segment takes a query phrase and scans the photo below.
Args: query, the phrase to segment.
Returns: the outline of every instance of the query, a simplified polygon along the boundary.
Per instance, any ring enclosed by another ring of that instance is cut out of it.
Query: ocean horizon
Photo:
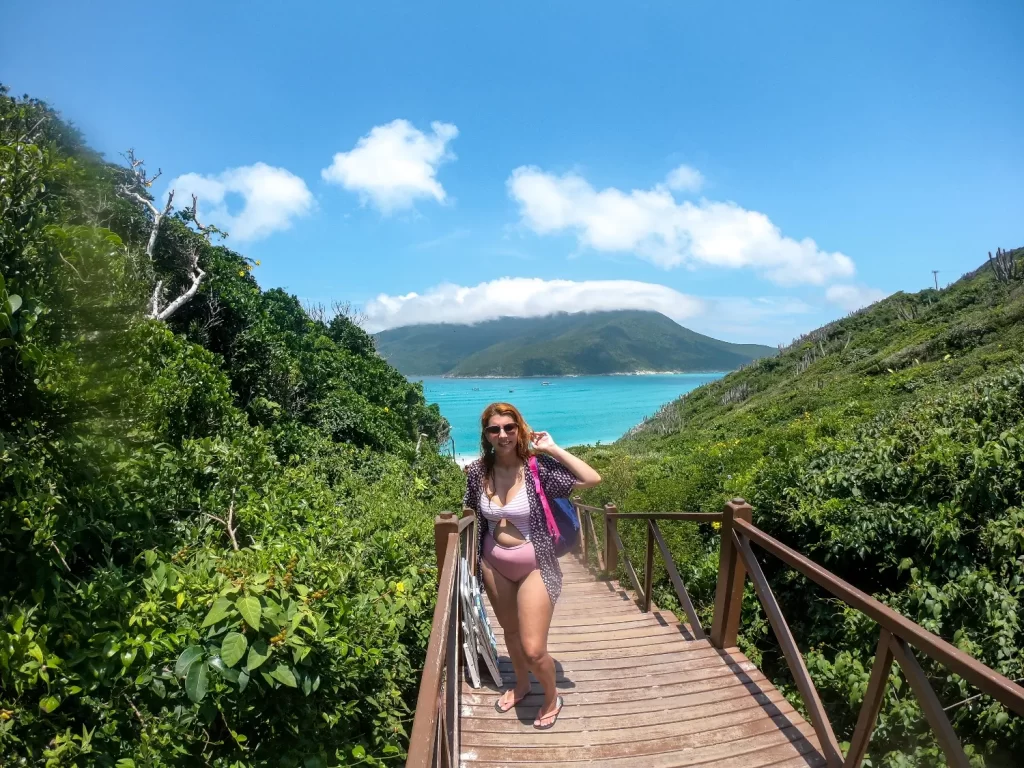
[[[669,373],[638,372],[630,374],[513,378],[449,378],[438,376],[409,376],[409,381],[422,381],[427,402],[436,403],[450,424],[456,458],[461,464],[479,456],[479,419],[484,407],[497,401],[510,402],[520,410],[533,430],[549,432],[559,446],[606,444],[616,441],[646,418],[655,414],[662,406],[702,385],[721,378],[725,372],[697,373]]]

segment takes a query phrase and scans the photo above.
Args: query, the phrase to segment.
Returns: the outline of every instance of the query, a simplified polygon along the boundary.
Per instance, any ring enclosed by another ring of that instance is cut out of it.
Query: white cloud
[[[411,207],[418,198],[430,198],[442,203],[447,199],[446,192],[436,178],[439,165],[456,157],[448,148],[448,143],[458,136],[458,128],[453,124],[437,122],[431,124],[432,133],[426,135],[405,119],[397,119],[387,124],[374,127],[369,134],[360,138],[352,150],[335,154],[331,165],[321,171],[322,179],[359,193],[364,203],[372,202],[384,213]]]
[[[826,291],[826,300],[838,305],[844,309],[851,312],[874,303],[886,297],[886,293],[880,290],[859,285],[837,284],[828,287]]]
[[[778,284],[823,283],[835,277],[850,277],[854,272],[853,260],[841,253],[821,251],[812,239],[797,241],[784,236],[765,214],[745,209],[731,202],[676,202],[667,184],[659,184],[650,189],[625,192],[614,187],[597,191],[582,177],[572,173],[559,176],[525,165],[514,170],[507,183],[510,194],[519,204],[522,222],[536,234],[574,233],[582,246],[605,252],[630,252],[663,268],[703,265],[732,268],[753,267]]]
[[[205,176],[194,173],[185,174],[172,181],[170,187],[175,190],[175,196],[181,206],[190,204],[190,195],[195,194],[199,201],[199,221],[223,227],[234,240],[245,241],[266,237],[274,232],[288,229],[295,218],[309,213],[314,207],[314,198],[302,179],[286,170],[259,162],[253,165],[229,169],[217,175]],[[227,199],[228,194],[239,194],[243,201],[242,209],[234,214],[228,210]]]
[[[684,164],[679,166],[668,174],[666,181],[666,185],[673,190],[695,192],[699,191],[702,187],[705,181],[703,175],[696,169]]]
[[[628,280],[597,280],[591,281],[545,280],[538,278],[510,278],[506,277],[470,287],[448,284],[441,285],[423,294],[411,293],[401,296],[380,295],[366,305],[367,327],[374,332],[388,328],[425,323],[474,323],[506,316],[537,317],[563,312],[633,309],[658,311],[678,321],[685,320],[705,312],[706,304],[702,299],[683,294],[665,286]]]

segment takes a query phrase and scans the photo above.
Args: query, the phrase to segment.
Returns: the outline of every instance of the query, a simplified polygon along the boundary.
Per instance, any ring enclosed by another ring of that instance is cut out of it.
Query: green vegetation
[[[1024,284],[1016,277],[1024,249],[1003,256],[1002,267],[989,263],[945,290],[896,295],[797,340],[777,357],[762,359],[665,407],[659,414],[611,447],[590,449],[587,456],[605,479],[591,501],[615,500],[623,511],[717,510],[732,496],[752,502],[755,524],[1012,679],[1024,678],[1024,499]],[[766,554],[761,560],[842,741],[850,738],[866,687],[879,629]],[[981,696],[957,676],[920,657],[976,765],[1013,766],[1024,749],[1024,723],[990,698]],[[918,766],[943,764],[914,695],[893,676],[871,750],[873,766]],[[665,525],[684,579],[705,621],[710,622],[718,561],[716,532],[685,525]],[[741,647],[798,703],[797,695],[766,620],[748,582]],[[636,563],[643,548],[641,526],[623,523],[624,540]],[[677,604],[660,566],[654,600],[667,609]]]
[[[436,453],[448,426],[414,386],[375,354],[370,336],[343,317],[313,319],[283,291],[261,292],[250,273],[257,264],[211,240],[216,233],[199,225],[194,208],[164,217],[149,248],[155,221],[142,166],[107,165],[42,103],[0,95],[0,754],[3,765],[102,766],[393,765],[403,752],[436,591],[431,541],[433,512],[458,505],[462,478],[454,464]]]
[[[568,314],[562,313],[540,318],[505,318],[473,325],[438,324],[410,326],[382,332],[375,337],[381,354],[398,369],[409,375],[486,376],[553,376],[571,374],[603,374],[642,371],[667,371],[688,372],[733,370],[753,360],[776,354],[775,348],[758,345],[731,344],[690,331],[658,312],[620,311]]]

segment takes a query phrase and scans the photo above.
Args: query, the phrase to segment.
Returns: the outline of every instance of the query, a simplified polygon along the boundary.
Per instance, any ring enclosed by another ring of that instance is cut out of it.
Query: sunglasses
[[[489,435],[496,436],[500,434],[504,430],[505,434],[512,435],[517,432],[518,428],[517,424],[513,423],[506,425],[495,425],[487,426],[484,431]]]

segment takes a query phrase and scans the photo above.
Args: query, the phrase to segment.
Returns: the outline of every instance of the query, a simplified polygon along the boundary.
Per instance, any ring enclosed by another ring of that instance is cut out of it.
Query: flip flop
[[[500,713],[506,713],[510,711],[523,701],[523,699],[531,692],[528,692],[519,698],[513,697],[513,702],[508,708],[501,708],[501,695],[495,703],[495,709]],[[501,694],[504,695],[506,691]]]
[[[557,706],[554,711],[542,717],[538,714],[538,718],[534,720],[533,728],[540,730],[546,730],[552,728],[556,723],[561,710],[564,704],[562,696],[558,695],[556,701]],[[555,717],[548,725],[539,725],[540,721],[551,717]]]

